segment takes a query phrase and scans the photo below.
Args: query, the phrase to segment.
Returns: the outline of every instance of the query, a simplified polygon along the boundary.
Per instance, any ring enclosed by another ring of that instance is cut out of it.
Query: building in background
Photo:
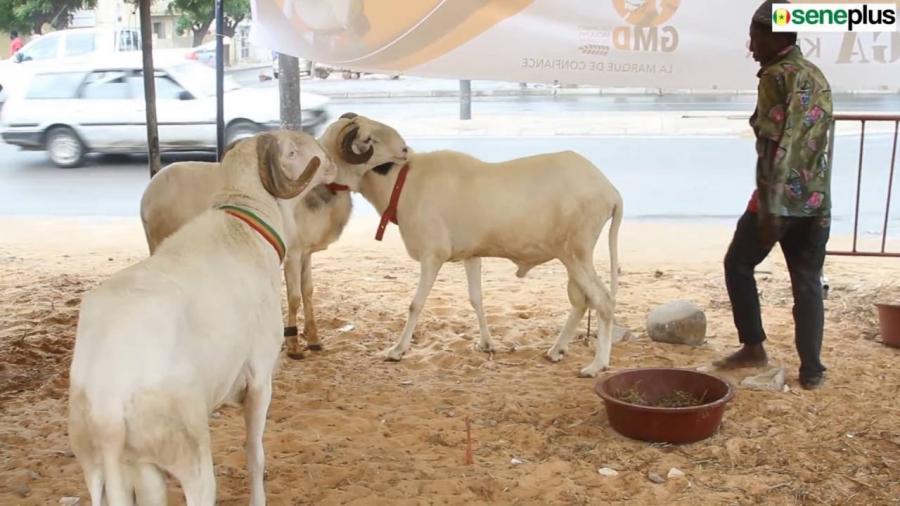
[[[111,26],[130,27],[139,29],[140,23],[137,5],[123,0],[98,0],[95,8],[76,11],[73,16],[68,28],[88,28],[102,26]],[[153,44],[155,49],[166,50],[182,48],[188,50],[192,47],[193,37],[190,31],[179,34],[177,28],[179,16],[177,12],[169,12],[169,0],[155,0],[151,6],[151,21],[153,33]],[[271,59],[271,51],[267,48],[252,45],[249,38],[250,20],[246,19],[237,25],[233,39],[225,39],[228,45],[234,44],[233,51],[230,47],[225,51],[228,56],[227,65],[254,63],[268,63]],[[208,50],[214,40],[214,24],[203,40],[200,50]],[[0,44],[0,58],[5,59],[9,57],[8,44]],[[8,33],[0,32],[3,41],[9,41]],[[26,44],[31,37],[23,34]]]

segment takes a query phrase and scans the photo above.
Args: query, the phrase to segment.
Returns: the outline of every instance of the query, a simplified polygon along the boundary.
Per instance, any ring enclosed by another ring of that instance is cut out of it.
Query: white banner
[[[362,71],[446,78],[598,85],[608,87],[683,89],[755,89],[757,65],[747,50],[749,22],[760,0],[252,0],[253,41],[273,50],[314,61]],[[823,70],[835,90],[900,90],[900,32],[800,33],[799,44],[804,53]]]

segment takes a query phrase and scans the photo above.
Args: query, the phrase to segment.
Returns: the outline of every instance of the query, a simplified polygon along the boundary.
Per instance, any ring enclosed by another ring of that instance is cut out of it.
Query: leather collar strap
[[[333,194],[335,194],[339,191],[346,191],[350,190],[348,186],[336,183],[329,183],[325,185],[328,190]]]
[[[275,250],[281,263],[284,259],[286,249],[283,241],[276,231],[254,213],[248,209],[242,207],[231,205],[222,205],[217,207],[230,215],[244,222],[262,236]]]
[[[398,224],[397,217],[397,208],[399,200],[409,169],[409,164],[407,163],[400,170],[391,195],[389,204],[382,215],[381,220],[376,235],[376,240],[381,241],[388,223],[388,221]]]

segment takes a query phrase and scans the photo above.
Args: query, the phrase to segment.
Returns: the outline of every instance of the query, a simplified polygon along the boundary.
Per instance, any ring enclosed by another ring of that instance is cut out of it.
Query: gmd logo
[[[613,45],[617,50],[643,52],[672,52],[677,49],[679,41],[679,35],[676,28],[666,24],[679,8],[681,0],[612,0],[613,6],[626,25],[615,27],[612,31],[612,39]]]

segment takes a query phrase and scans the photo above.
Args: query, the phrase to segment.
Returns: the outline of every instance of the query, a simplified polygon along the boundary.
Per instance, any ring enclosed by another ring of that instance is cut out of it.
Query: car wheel
[[[64,168],[74,168],[82,165],[85,157],[85,147],[76,133],[70,127],[54,127],[46,134],[45,145],[49,157],[52,162],[59,167]]]
[[[248,121],[239,121],[233,123],[227,127],[226,131],[225,140],[226,145],[238,140],[253,136],[263,130],[260,126],[255,123]]]
[[[321,68],[316,68],[314,71],[315,76],[320,79],[326,79],[329,77],[330,73],[331,72],[327,69]]]

